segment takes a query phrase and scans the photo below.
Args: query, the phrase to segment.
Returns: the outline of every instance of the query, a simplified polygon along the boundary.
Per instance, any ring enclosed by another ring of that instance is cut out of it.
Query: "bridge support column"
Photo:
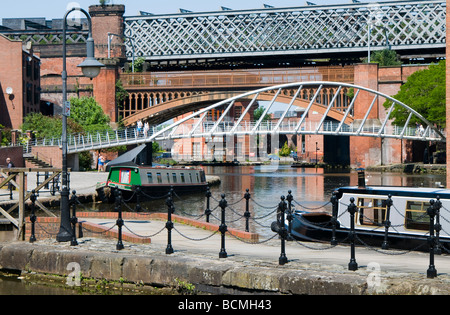
[[[119,59],[99,59],[106,67],[102,68],[99,75],[93,79],[93,90],[94,96],[96,100],[101,106],[105,114],[108,115],[113,123],[118,122],[118,113],[116,103],[116,83],[119,77],[118,71],[119,63]]]
[[[350,166],[354,168],[382,164],[382,143],[381,138],[361,137],[350,137]],[[378,90],[378,64],[359,64],[354,67],[354,84],[360,86],[366,87],[374,90]],[[374,96],[370,92],[360,91],[360,92],[354,106],[354,124],[357,128],[362,122],[370,108]],[[370,111],[364,126],[381,126],[380,118],[380,107],[382,107],[377,100]]]
[[[125,10],[125,5],[93,5],[89,7],[89,12],[92,18],[93,37],[95,41],[95,54],[98,59],[105,58],[100,61],[107,66],[102,69],[98,77],[93,80],[94,91],[94,96],[103,109],[106,115],[110,116],[112,122],[117,122],[118,118],[116,106],[115,90],[116,82],[119,79],[118,70],[120,59],[126,58],[125,48],[123,40],[116,36],[112,38],[110,55],[113,59],[106,59],[108,56],[108,32],[122,36],[124,31],[124,26],[123,17]]]

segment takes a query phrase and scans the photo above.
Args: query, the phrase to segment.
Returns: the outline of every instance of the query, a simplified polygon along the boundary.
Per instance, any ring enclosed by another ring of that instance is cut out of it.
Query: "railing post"
[[[174,212],[173,197],[172,199],[173,192],[172,187],[169,193],[169,195],[166,201],[166,204],[168,208],[168,218],[166,224],[166,228],[168,232],[168,243],[166,249],[166,254],[172,254],[174,251],[171,242],[172,242],[171,233],[172,228],[173,230],[172,213]]]
[[[355,214],[357,210],[357,206],[354,203],[355,200],[352,196],[350,199],[350,204],[348,207],[348,211],[350,214],[350,229],[349,236],[351,248],[351,256],[350,261],[348,265],[348,270],[354,271],[358,269],[358,267],[357,263],[355,259]]]
[[[124,223],[122,217],[122,209],[121,205],[122,199],[122,193],[117,189],[115,193],[116,204],[115,209],[118,213],[118,218],[116,222],[116,223],[118,227],[118,242],[116,246],[116,250],[121,250],[125,247],[124,246],[122,242],[122,227]]]
[[[384,240],[382,244],[382,249],[389,249],[388,237],[389,227],[391,226],[390,217],[390,210],[393,203],[391,196],[392,197],[389,193],[388,198],[386,201],[386,219],[384,223],[385,227],[385,231]]]
[[[435,278],[437,275],[437,271],[434,264],[434,255],[436,240],[434,232],[435,226],[434,227],[435,209],[435,202],[434,200],[430,200],[430,205],[427,210],[427,214],[428,214],[430,218],[429,229],[429,235],[428,239],[429,247],[430,258],[429,267],[427,271],[427,278]]]
[[[434,205],[435,209],[436,223],[435,222],[436,239],[435,254],[439,255],[442,253],[441,248],[440,239],[439,241],[440,235],[440,231],[442,228],[442,226],[440,224],[440,209],[442,205],[441,201],[439,196],[437,196],[436,201]]]
[[[292,229],[292,222],[293,218],[292,207],[293,196],[292,195],[291,190],[288,190],[288,195],[286,196],[287,204],[287,210],[288,210],[286,218],[288,221],[288,228],[287,241],[292,241],[293,239],[291,235]]]
[[[31,225],[31,233],[30,237],[29,242],[32,243],[36,241],[35,232],[35,221],[36,223],[35,207],[36,197],[35,190],[32,190],[32,193],[30,197],[31,203],[32,201],[31,208],[31,213],[30,217]]]
[[[279,265],[283,265],[287,263],[288,261],[285,251],[285,242],[287,234],[287,230],[285,226],[285,211],[287,206],[285,200],[285,196],[281,196],[281,200],[279,204],[278,211],[279,209],[279,216],[280,220],[279,223],[280,225],[279,234],[281,238],[281,253],[279,259]]]
[[[139,186],[135,186],[136,201],[135,212],[140,212],[141,210],[140,199],[141,191],[141,187]]]
[[[211,193],[210,190],[209,185],[206,189],[206,195],[205,193],[206,199],[206,208],[204,214],[205,212],[206,218],[206,222],[209,223],[209,217],[211,213],[210,204]]]
[[[245,227],[245,231],[248,232],[249,232],[249,220],[251,213],[250,215],[249,206],[249,199],[251,198],[251,194],[249,193],[249,189],[246,189],[246,194],[245,192],[244,197],[246,201],[246,209],[244,214],[245,220],[246,218]]]
[[[336,237],[337,220],[338,212],[338,199],[337,194],[339,193],[335,190],[332,194],[331,200],[330,200],[332,204],[332,220],[331,218],[332,225],[332,232],[331,245],[335,246],[336,245],[338,244]]]
[[[221,209],[221,225],[219,226],[219,230],[221,233],[221,247],[219,255],[219,258],[227,258],[227,253],[225,249],[225,234],[227,230],[227,226],[225,223],[225,209],[227,206],[227,202],[225,198],[225,194],[222,194],[221,197],[222,198],[219,203],[219,205]]]
[[[76,215],[76,208],[77,198],[75,189],[72,193],[72,196],[70,200],[70,204],[72,205],[72,216],[70,222],[71,220],[72,228],[72,233],[71,246],[76,246],[79,244],[78,243],[76,239],[76,225],[78,221]]]

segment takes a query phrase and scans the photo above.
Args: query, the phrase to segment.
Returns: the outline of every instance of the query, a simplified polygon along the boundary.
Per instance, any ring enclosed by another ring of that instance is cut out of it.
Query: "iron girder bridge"
[[[134,40],[126,43],[127,55],[130,59],[134,56],[141,56],[148,60],[182,60],[201,58],[254,57],[271,55],[299,55],[312,56],[336,54],[347,55],[351,53],[366,54],[368,49],[378,50],[388,48],[408,54],[421,54],[427,49],[445,49],[446,37],[446,2],[441,0],[385,1],[373,3],[359,3],[328,5],[312,5],[297,7],[244,10],[229,10],[199,13],[187,12],[177,14],[151,15],[128,17],[124,19],[125,28],[124,35]]]
[[[72,135],[68,137],[68,153],[76,153],[91,150],[98,150],[123,145],[135,145],[171,139],[196,138],[230,137],[234,136],[279,134],[292,135],[357,136],[425,141],[445,142],[446,139],[442,131],[409,106],[389,96],[374,90],[363,87],[345,83],[317,81],[319,82],[300,82],[273,86],[251,91],[216,103],[169,124],[165,126],[152,127],[146,134],[139,132],[134,128],[101,132],[85,135]],[[256,104],[263,105],[264,111],[258,121],[250,122],[245,117]],[[247,104],[239,117],[230,118],[229,113],[236,102]],[[336,101],[344,88],[347,93],[353,93],[349,104],[344,107]],[[334,94],[328,101],[318,100],[321,90],[326,88],[333,88]],[[392,124],[393,115],[394,111],[402,111],[406,120],[400,125]],[[265,116],[275,108],[282,108],[280,118],[270,121],[265,120]],[[359,119],[354,119],[355,104],[360,102],[364,103],[356,105],[366,107],[365,114]],[[372,118],[379,116],[377,107],[387,101],[389,105],[383,118]],[[35,145],[53,145],[60,144],[60,139],[36,141]],[[216,120],[208,119],[208,112],[221,108],[221,116]],[[273,95],[272,100],[260,102],[257,98],[270,91]],[[294,118],[288,117],[290,112],[296,109],[302,114]],[[308,121],[307,117],[313,115],[320,115],[314,122]],[[314,90],[313,95],[303,92]],[[423,125],[423,130],[415,126]],[[307,100],[301,95],[308,95]]]

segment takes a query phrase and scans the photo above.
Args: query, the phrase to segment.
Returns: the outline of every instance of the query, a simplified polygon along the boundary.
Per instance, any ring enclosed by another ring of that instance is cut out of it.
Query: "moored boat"
[[[134,165],[123,165],[119,166],[111,166],[107,181],[103,182],[97,184],[97,190],[101,199],[105,194],[105,188],[116,188],[120,190],[125,199],[133,196],[138,186],[141,191],[141,196],[143,199],[154,198],[158,198],[167,194],[172,187],[175,193],[198,192],[205,191],[208,185],[204,170],[200,168],[190,167],[174,167],[158,166],[154,167]]]
[[[354,223],[357,243],[368,246],[425,251],[429,251],[430,217],[427,210],[431,208],[438,209],[433,226],[439,226],[436,230],[438,236],[438,247],[450,250],[450,190],[439,188],[369,186],[361,185],[362,186],[340,187],[334,193],[335,203],[334,210],[335,214],[324,212],[302,211],[294,211],[290,228],[287,220],[285,228],[290,229],[291,236],[299,240],[330,242],[334,234],[338,243],[348,241],[351,224],[351,215],[347,212],[353,197],[353,204],[357,207],[354,216]],[[333,217],[337,222],[333,225]]]

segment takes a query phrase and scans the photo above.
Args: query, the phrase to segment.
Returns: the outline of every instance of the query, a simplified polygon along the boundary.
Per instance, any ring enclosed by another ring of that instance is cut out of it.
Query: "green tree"
[[[83,97],[79,99],[75,98],[70,99],[71,105],[71,114],[67,121],[67,128],[69,134],[100,131],[111,130],[109,124],[110,118],[104,114],[103,110],[93,97]],[[61,116],[50,117],[39,113],[30,113],[24,118],[24,122],[21,127],[22,131],[30,130],[34,132],[36,137],[43,138],[60,137],[62,134],[62,120]]]
[[[129,93],[124,88],[121,80],[117,80],[116,85],[115,93],[116,97],[116,103],[117,107],[122,108],[123,106],[123,101],[128,97]]]
[[[395,51],[389,49],[385,49],[380,51],[376,51],[371,54],[371,62],[374,63],[378,63],[380,67],[381,66],[392,66],[401,65],[401,62],[398,55]]]
[[[46,116],[40,113],[30,113],[24,118],[24,122],[21,127],[21,130],[24,131],[30,130],[34,132],[35,136],[38,138],[44,138],[61,137],[62,133],[62,121],[61,116],[52,117]],[[67,122],[67,129],[69,133],[78,133],[83,131],[83,127],[71,119],[69,118]]]
[[[288,145],[287,141],[286,141],[283,146],[280,150],[279,152],[279,156],[286,157],[290,155],[291,149]]]
[[[85,132],[92,132],[99,131],[110,130],[109,121],[110,123],[110,118],[104,114],[102,107],[97,103],[93,97],[84,97],[80,98],[70,98],[71,106],[71,119],[82,126]]]
[[[401,86],[400,91],[393,97],[416,111],[429,121],[435,124],[439,127],[445,127],[446,119],[446,70],[444,59],[437,64],[432,64],[428,69],[417,71],[410,76],[405,84]],[[402,106],[395,106],[391,117],[395,118],[393,124],[402,125],[406,122],[408,115],[407,111]],[[388,109],[392,104],[388,99],[383,105]],[[409,124],[414,125],[420,119],[412,118]]]
[[[253,118],[254,116],[254,121],[258,121],[262,115],[264,113],[265,109],[264,107],[259,107],[254,111]],[[266,114],[263,120],[264,121],[270,120],[270,118],[271,118],[269,114]]]

